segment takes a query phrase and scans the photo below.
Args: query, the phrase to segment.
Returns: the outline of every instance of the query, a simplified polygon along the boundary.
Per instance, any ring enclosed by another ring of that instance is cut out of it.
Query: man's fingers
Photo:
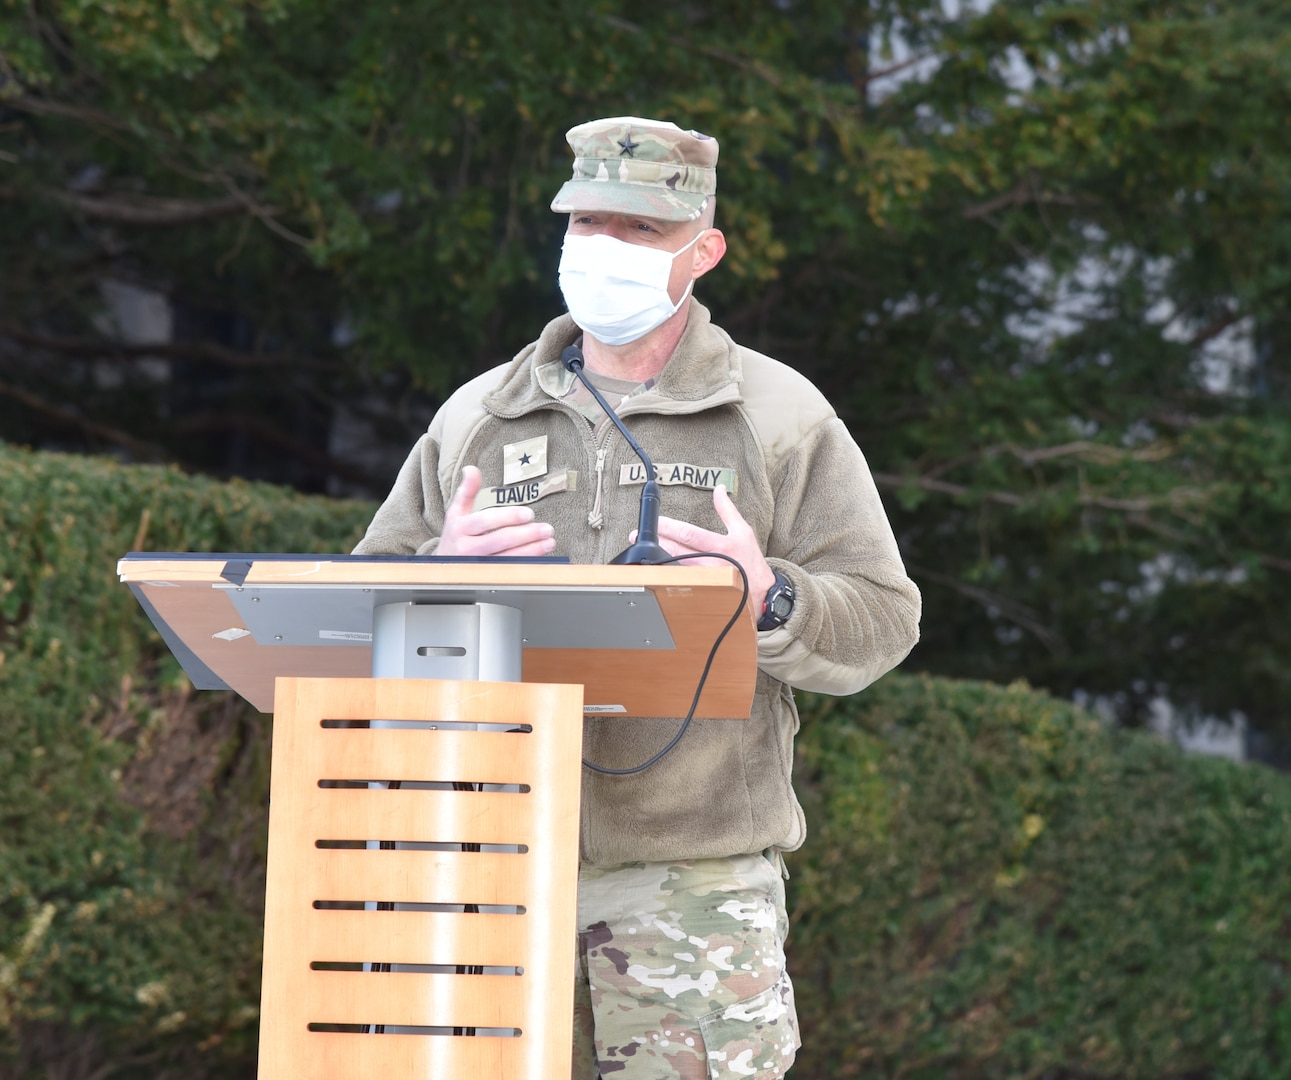
[[[719,518],[726,527],[728,534],[742,528],[749,528],[746,521],[740,513],[723,485],[717,485],[714,490],[714,507]]]
[[[526,526],[534,521],[534,512],[529,507],[520,507],[490,508],[462,516],[458,523],[458,530],[462,535],[480,536],[500,530]]]
[[[554,533],[551,525],[542,521],[528,524],[514,525],[485,531],[463,539],[464,553],[479,555],[518,554],[546,554],[554,550]]]
[[[469,465],[464,467],[460,484],[451,501],[450,512],[455,512],[461,514],[468,514],[472,512],[475,499],[480,489],[482,481],[482,474],[477,467]]]
[[[462,536],[479,536],[501,529],[526,525],[534,521],[535,515],[532,509],[526,506],[490,507],[478,511],[474,509],[475,501],[482,485],[482,474],[476,466],[466,466],[463,470],[462,480],[453,496],[448,513],[456,517],[455,529]]]
[[[556,548],[551,524],[535,521],[534,511],[527,506],[491,507],[478,511],[474,510],[475,501],[482,485],[482,475],[476,466],[465,466],[461,481],[446,510],[444,529],[438,550],[445,555],[476,557],[507,554],[538,555],[550,554]]]
[[[670,555],[674,556],[689,553],[689,549],[685,549],[665,536],[661,531],[659,539],[660,545]],[[628,545],[636,543],[639,534],[637,529],[632,529],[628,536]]]
[[[724,538],[687,522],[662,515],[659,520],[659,529],[661,540],[667,539],[691,551],[706,550],[721,550],[717,546]]]
[[[714,508],[727,531],[723,534],[704,529],[682,520],[661,516],[659,524],[660,534],[694,551],[716,551],[727,552],[736,536],[749,531],[749,526],[734,504],[724,486],[719,485],[713,490]]]
[[[510,548],[494,554],[504,554],[508,556],[525,557],[532,557],[549,555],[554,551],[555,545],[554,539],[549,536],[530,543],[523,544],[518,547]]]

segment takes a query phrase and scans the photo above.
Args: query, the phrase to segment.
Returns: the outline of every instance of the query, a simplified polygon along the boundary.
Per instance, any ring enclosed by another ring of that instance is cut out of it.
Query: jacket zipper
[[[600,446],[596,452],[596,488],[593,506],[588,516],[588,524],[593,528],[598,530],[602,529],[604,522],[602,504],[604,465],[608,450],[608,446]]]

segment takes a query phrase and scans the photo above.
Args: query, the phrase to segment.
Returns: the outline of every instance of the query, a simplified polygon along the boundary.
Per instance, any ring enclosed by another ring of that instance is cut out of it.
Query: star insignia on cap
[[[630,131],[618,144],[621,148],[620,156],[634,157],[634,150],[640,146],[640,143],[632,142]]]

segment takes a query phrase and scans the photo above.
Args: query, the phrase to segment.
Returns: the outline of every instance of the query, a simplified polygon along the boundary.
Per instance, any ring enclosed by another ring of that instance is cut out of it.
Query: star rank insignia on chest
[[[503,485],[510,485],[545,475],[547,471],[547,435],[542,435],[519,442],[505,445],[503,449],[504,458]]]

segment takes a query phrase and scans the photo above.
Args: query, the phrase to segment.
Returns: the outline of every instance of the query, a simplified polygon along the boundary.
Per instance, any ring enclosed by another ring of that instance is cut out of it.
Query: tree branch
[[[1068,206],[1091,205],[1094,200],[1075,196],[1044,192],[1039,190],[1034,177],[1028,176],[1011,190],[964,210],[961,215],[968,220],[987,218],[999,210],[1032,202],[1039,204],[1060,205]]]
[[[235,195],[212,199],[194,199],[135,195],[97,196],[45,189],[42,193],[53,200],[95,219],[145,227],[167,227],[185,225],[250,212],[244,200]]]
[[[385,474],[377,475],[343,461],[283,433],[281,429],[260,417],[208,412],[186,418],[174,426],[175,431],[186,434],[202,432],[240,431],[263,443],[288,451],[293,459],[309,464],[325,474],[352,482],[374,491],[384,491],[389,487],[390,477]]]
[[[350,481],[372,491],[383,491],[389,487],[389,476],[372,474],[289,437],[264,419],[208,413],[195,416],[173,426],[171,431],[182,434],[228,430],[243,431],[261,442],[288,451],[294,459],[307,463],[327,475]],[[26,389],[0,381],[0,397],[10,397],[32,411],[55,422],[126,450],[137,460],[145,462],[176,461],[176,455],[162,447],[140,439],[126,432],[52,404]],[[178,463],[185,467],[193,467],[180,458]]]
[[[131,125],[120,117],[96,109],[37,98],[26,95],[21,95],[4,99],[4,106],[35,115],[51,116],[79,121],[124,131],[131,130]]]
[[[218,174],[210,178],[222,184],[229,193],[226,197],[208,200],[139,196],[100,197],[70,192],[45,192],[49,196],[94,218],[144,226],[171,226],[236,215],[243,211],[250,213],[276,234],[300,246],[307,246],[312,241],[277,222],[275,209],[262,204],[239,188],[228,175]],[[54,116],[102,126],[115,131],[135,132],[131,123],[96,109],[35,98],[23,95],[5,101],[5,105],[36,115]],[[0,188],[0,197],[15,197],[12,189]],[[187,174],[192,170],[180,169]]]
[[[1130,516],[1130,521],[1137,526],[1185,546],[1192,541],[1188,535],[1163,525],[1143,515],[1136,514]],[[1251,556],[1261,565],[1270,569],[1291,572],[1291,560],[1254,551]]]
[[[230,198],[240,201],[247,211],[273,232],[283,238],[301,247],[308,247],[312,242],[309,238],[289,229],[276,220],[276,211],[271,207],[265,206],[243,191],[227,174],[217,172],[216,177],[230,193]]]
[[[686,38],[674,39],[673,44],[723,62],[759,77],[777,90],[784,88],[786,80],[784,76],[767,62],[756,58],[751,60],[714,45],[702,44]],[[603,22],[616,28],[637,35],[643,33],[641,26],[621,17],[607,14],[601,17]]]
[[[983,456],[990,456],[997,450],[1005,450],[1027,465],[1063,457],[1076,457],[1083,461],[1106,465],[1117,464],[1127,459],[1138,461],[1159,461],[1169,457],[1173,452],[1170,447],[1160,443],[1154,443],[1135,449],[1123,449],[1103,444],[1080,440],[1048,447],[1030,448],[1008,445],[990,450]]]
[[[905,476],[877,472],[872,475],[879,486],[898,490],[911,484],[923,490],[932,493],[950,495],[956,497],[974,495],[986,501],[1015,507],[1023,505],[1026,500],[1022,497],[1013,493],[996,491],[976,492],[970,488],[925,476]]]
[[[27,390],[4,382],[0,382],[0,396],[8,396],[34,412],[67,426],[126,449],[137,458],[144,461],[163,461],[167,456],[160,447],[137,438],[122,430],[105,425],[69,410],[53,405]]]
[[[893,75],[923,62],[936,55],[934,52],[929,51],[921,54],[911,56],[887,67],[868,72],[860,81],[861,86],[866,86],[873,81]]]
[[[1193,349],[1197,348],[1209,342],[1240,321],[1245,317],[1245,313],[1239,309],[1228,311],[1201,329],[1188,340],[1187,347]]]
[[[895,474],[873,473],[877,485],[891,489],[898,489],[913,485],[921,490],[958,497],[972,497],[982,501],[1020,508],[1031,501],[1028,497],[1005,491],[982,491],[925,476],[902,476]],[[1163,496],[1145,496],[1136,498],[1122,499],[1079,493],[1073,501],[1080,506],[1137,514],[1164,507],[1178,510],[1190,503],[1202,501],[1207,495],[1203,489],[1184,486],[1172,490]]]
[[[994,608],[1004,617],[1032,634],[1051,653],[1057,654],[1063,651],[1063,642],[1060,636],[1041,621],[1037,612],[1026,606],[1005,596],[965,582],[957,578],[912,564],[909,568],[911,575],[917,579],[930,581],[944,586],[988,608]]]
[[[156,358],[208,362],[223,366],[244,369],[286,368],[325,372],[337,371],[337,365],[287,354],[251,354],[204,342],[165,342],[138,344],[88,338],[57,337],[32,333],[10,325],[0,324],[0,336],[29,347],[67,355],[109,359]]]
[[[210,199],[199,199],[159,196],[129,195],[96,195],[38,187],[36,191],[39,196],[75,210],[93,219],[146,227],[172,227],[245,214],[253,215],[271,225],[275,209],[258,204],[249,196],[241,192]],[[0,186],[0,199],[14,200],[20,197],[20,192],[11,186]],[[287,238],[300,242],[309,242],[287,230]]]

